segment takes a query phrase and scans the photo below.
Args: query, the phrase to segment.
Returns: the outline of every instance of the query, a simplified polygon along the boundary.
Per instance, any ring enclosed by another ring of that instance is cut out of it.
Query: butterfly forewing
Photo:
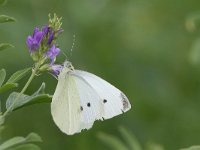
[[[82,82],[84,82],[93,89],[94,92],[93,93],[97,94],[99,98],[94,100],[98,105],[99,103],[99,107],[102,107],[103,104],[103,109],[97,109],[98,111],[100,110],[100,118],[104,119],[108,119],[118,115],[129,110],[131,107],[131,106],[126,96],[119,90],[109,83],[93,74],[84,71],[76,70],[73,73],[72,71],[72,75],[76,76],[82,80]],[[88,92],[88,93],[85,91],[87,93],[83,93],[83,96],[89,93],[91,92]],[[97,100],[98,102],[98,103],[96,102]],[[97,117],[98,119],[99,117],[99,116]]]
[[[81,122],[83,124],[85,124],[85,127],[81,127],[88,129],[88,125],[90,128],[94,121],[102,118],[103,110],[104,110],[103,105],[100,101],[100,98],[96,91],[84,80],[81,78],[75,75],[72,75],[76,83],[77,88],[80,99],[80,104]]]

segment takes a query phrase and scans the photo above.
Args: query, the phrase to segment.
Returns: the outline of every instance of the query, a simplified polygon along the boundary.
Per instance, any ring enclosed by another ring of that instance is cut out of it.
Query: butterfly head
[[[72,63],[66,60],[63,64],[63,67],[62,72],[66,72],[73,71],[74,70],[74,66],[73,68]]]
[[[63,65],[64,65],[64,67],[69,69],[70,70],[74,70],[74,66],[73,68],[72,63],[66,60]]]

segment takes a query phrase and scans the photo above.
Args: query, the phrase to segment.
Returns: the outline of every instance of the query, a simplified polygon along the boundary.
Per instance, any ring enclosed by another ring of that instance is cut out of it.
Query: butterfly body
[[[88,72],[77,70],[74,69],[70,62],[65,62],[64,67],[60,73],[58,77],[58,83],[52,100],[51,107],[51,111],[54,121],[61,131],[69,135],[72,135],[80,132],[84,129],[90,129],[92,126],[95,120],[106,120],[123,113],[129,110],[131,106],[127,97],[122,92],[106,81],[95,75]]]

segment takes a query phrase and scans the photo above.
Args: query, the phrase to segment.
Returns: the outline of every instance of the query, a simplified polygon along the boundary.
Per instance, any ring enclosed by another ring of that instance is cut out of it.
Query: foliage
[[[0,5],[4,6],[7,2],[7,0],[0,0]]]
[[[8,43],[1,43],[0,46],[0,51],[1,51],[8,48],[13,48],[14,46]]]
[[[22,108],[26,106],[38,103],[46,102],[50,102],[51,100],[51,96],[47,94],[46,95],[44,91],[45,87],[45,83],[42,83],[41,87],[34,93],[30,96],[23,94],[22,94],[15,92],[11,93],[6,102],[7,113],[11,113],[14,110]],[[20,149],[35,149],[35,150],[39,149],[36,145],[28,143],[33,142],[41,141],[40,137],[36,134],[34,133],[30,133],[26,138],[20,137],[15,137],[6,141],[2,144],[0,145],[0,149],[2,150],[11,149],[15,150]],[[0,72],[0,85],[3,85],[0,87],[0,91],[1,93],[6,91],[14,87],[17,87],[18,83],[20,80],[21,79],[27,75],[28,75],[31,69],[29,68],[28,68],[18,71],[11,76],[5,84],[3,84],[4,81],[6,77],[6,73],[5,69],[1,69]],[[1,133],[4,128],[3,125],[4,124],[6,115],[1,113],[0,116],[0,131]],[[19,100],[16,102],[15,103],[16,98],[17,96]]]
[[[50,103],[51,101],[52,96],[48,95],[50,94],[45,94],[44,90],[45,88],[45,83],[42,83],[41,87],[34,93],[30,96],[23,94],[21,96],[20,93],[14,92],[10,94],[6,102],[6,108],[8,109],[13,103],[15,99],[15,97],[18,97],[20,95],[19,99],[21,100],[19,101],[17,101],[13,106],[13,110],[14,110],[30,105],[40,103]]]
[[[192,44],[190,51],[189,58],[190,63],[192,63],[194,65],[199,65],[200,63],[200,40],[199,38],[200,34],[199,36],[200,22],[200,14],[198,11],[197,13],[193,13],[189,15],[188,16],[186,20],[186,29],[191,32],[194,33],[198,33],[197,35],[198,37]]]
[[[120,138],[104,133],[99,133],[98,136],[99,139],[106,144],[111,148],[114,150],[142,150],[144,149],[141,145],[140,143],[136,138],[130,131],[125,129],[124,127],[120,127],[119,130],[120,133],[123,138],[123,140],[119,139]],[[151,143],[146,146],[145,150],[165,150],[162,147],[162,146],[152,143]]]
[[[16,87],[18,87],[18,84],[20,80],[28,75],[31,71],[32,69],[32,73],[31,76],[24,87],[20,93],[16,92],[12,92],[8,98],[6,102],[6,110],[3,114],[1,107],[3,107],[0,105],[0,134],[4,129],[4,125],[6,117],[14,110],[16,110],[32,104],[47,102],[50,102],[52,97],[48,94],[45,94],[44,90],[45,88],[45,83],[42,83],[41,87],[34,93],[31,96],[24,94],[25,91],[29,85],[33,78],[34,73],[36,73],[32,67],[30,67],[22,70],[20,70],[16,72],[8,79],[6,83],[4,83],[4,82],[6,78],[6,70],[1,68],[0,73],[0,94],[4,94],[3,93]],[[42,142],[41,138],[38,134],[34,133],[30,133],[27,137],[14,137],[4,142],[0,145],[0,150],[40,150],[40,148],[36,145],[31,143],[36,142]],[[11,17],[4,15],[0,15],[0,23],[4,23],[17,21],[12,17]],[[14,46],[8,43],[1,43],[0,46],[0,51],[1,51],[8,48],[12,48]],[[5,5],[7,1],[5,0],[0,0],[0,5]],[[1,104],[2,99],[0,99],[0,104]]]
[[[190,146],[192,147],[181,149],[182,150],[200,150],[200,146]]]
[[[0,150],[18,150],[27,148],[25,149],[29,150],[33,150],[31,149],[36,150],[40,148],[38,147],[34,144],[30,144],[28,143],[38,142],[42,142],[42,140],[40,136],[38,134],[34,133],[29,133],[31,134],[27,135],[27,137],[23,138],[25,137],[15,137],[8,140],[4,142],[4,143],[0,145]]]
[[[0,93],[6,92],[8,90],[14,88],[18,86],[18,83],[17,82],[24,77],[30,73],[31,68],[25,68],[27,69],[20,70],[15,73],[10,77],[6,83],[2,85],[1,83],[0,85]],[[4,72],[4,76],[0,79],[2,84],[4,81],[6,76],[6,72],[5,69],[0,70],[3,72]]]
[[[4,15],[0,15],[0,23],[13,22],[17,21],[12,17],[11,17]]]
[[[163,146],[150,142],[146,144],[147,145],[143,147],[141,144],[131,132],[123,127],[120,127],[119,130],[120,133],[123,138],[123,140],[115,136],[104,133],[100,133],[98,134],[98,138],[112,149],[115,150],[164,150]],[[181,149],[179,150],[200,150],[200,146],[192,146],[192,147]]]

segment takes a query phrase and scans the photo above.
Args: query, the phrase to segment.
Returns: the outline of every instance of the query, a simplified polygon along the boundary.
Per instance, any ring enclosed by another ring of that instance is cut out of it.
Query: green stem
[[[12,111],[13,107],[18,100],[26,90],[35,76],[38,69],[38,66],[37,66],[33,69],[32,73],[27,82],[21,91],[13,102],[3,115],[3,117],[5,117]]]
[[[20,97],[26,90],[35,76],[35,71],[33,70],[31,75],[29,79],[21,91],[18,97]]]

